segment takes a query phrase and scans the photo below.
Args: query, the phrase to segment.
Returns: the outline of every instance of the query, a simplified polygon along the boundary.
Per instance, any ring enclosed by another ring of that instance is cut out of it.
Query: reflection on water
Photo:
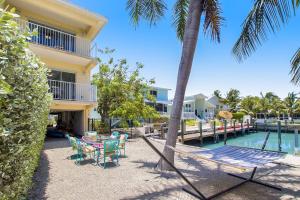
[[[227,140],[227,144],[230,145],[242,146],[247,147],[257,148],[261,148],[266,137],[267,133],[265,132],[260,132],[256,133],[252,133],[248,135],[245,134],[244,136],[239,136],[235,138],[230,138]],[[294,134],[290,133],[283,133],[281,134],[282,140],[281,138],[282,143],[281,148],[282,146],[282,151],[287,152],[293,154],[294,152],[295,141],[295,137]],[[278,150],[278,133],[273,132],[275,133],[271,133],[269,138],[265,149],[270,150]],[[219,143],[215,144],[204,144],[204,147],[212,149],[218,147],[223,146],[224,144],[221,140]]]

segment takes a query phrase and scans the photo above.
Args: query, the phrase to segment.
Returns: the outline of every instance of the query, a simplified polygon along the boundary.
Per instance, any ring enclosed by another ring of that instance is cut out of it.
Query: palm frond
[[[188,14],[189,0],[177,0],[174,7],[173,14],[173,26],[175,26],[178,39],[180,39],[182,42],[183,39],[185,28],[186,23]]]
[[[292,76],[291,82],[295,84],[296,85],[298,85],[300,82],[300,47],[294,55],[291,61],[291,69],[290,73]]]
[[[218,0],[205,0],[203,4],[204,18],[204,34],[208,34],[210,35],[212,40],[217,40],[215,41],[220,42],[220,30],[224,19],[221,15],[221,11],[220,4]]]
[[[150,24],[151,25],[155,25],[158,20],[162,17],[163,17],[165,12],[167,8],[165,2],[162,0],[145,0],[144,8],[145,8],[143,15],[144,19],[148,20]]]
[[[132,22],[135,26],[138,25],[138,24],[143,13],[143,8],[144,10],[143,6],[144,6],[143,0],[128,0],[127,3],[126,9],[129,11],[129,14]]]
[[[261,43],[267,39],[267,35],[269,32],[274,33],[281,28],[281,24],[286,24],[291,14],[291,5],[290,0],[256,0],[255,4],[243,23],[242,27],[243,26],[241,34],[234,46],[232,51],[236,58],[240,61],[250,56],[257,48]]]
[[[126,8],[129,12],[131,19],[132,22],[136,27],[141,19],[141,18],[147,20],[145,21],[149,21],[150,25],[155,25],[158,20],[164,15],[165,11],[167,8],[165,2],[162,0],[128,0]]]

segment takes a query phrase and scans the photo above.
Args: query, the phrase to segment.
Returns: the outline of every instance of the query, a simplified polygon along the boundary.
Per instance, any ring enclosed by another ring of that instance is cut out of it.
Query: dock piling
[[[241,121],[241,132],[243,136],[245,132],[243,125],[243,121]]]
[[[216,122],[214,119],[213,124],[213,129],[214,139],[214,143],[217,143],[218,139],[217,136],[218,138],[216,131]]]
[[[281,145],[282,140],[281,142],[281,121],[278,121],[278,149],[281,153],[282,150]]]
[[[299,148],[299,140],[298,133],[298,129],[295,129],[294,131],[295,135],[294,133],[295,137],[295,148]]]
[[[199,125],[200,139],[200,145],[203,145],[203,133],[202,126],[202,122],[200,121],[198,125]]]
[[[233,123],[234,133],[234,137],[236,137],[236,120],[234,118]]]
[[[186,125],[185,120],[181,120],[181,141],[183,145],[184,143],[184,137],[186,130]]]
[[[247,133],[249,134],[250,133],[249,120],[248,118],[246,122],[247,122]]]
[[[226,145],[227,141],[227,120],[224,120],[224,145]]]

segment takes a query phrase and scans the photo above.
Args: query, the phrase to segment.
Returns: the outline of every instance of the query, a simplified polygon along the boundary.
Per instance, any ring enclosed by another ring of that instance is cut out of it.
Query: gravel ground
[[[111,166],[106,169],[93,165],[92,160],[86,160],[79,166],[75,165],[73,160],[67,158],[74,153],[70,147],[66,139],[47,139],[44,150],[41,156],[40,165],[33,179],[34,185],[29,195],[29,199],[39,200],[43,199],[58,200],[111,200],[160,199],[194,199],[193,197],[182,191],[182,187],[187,187],[185,183],[173,172],[168,172],[160,173],[154,169],[159,157],[145,143],[142,139],[132,139],[127,144],[127,157],[119,159],[120,166]],[[283,165],[271,165],[264,169],[258,170],[257,177],[261,180],[265,180],[273,184],[285,189],[281,192],[254,184],[248,183],[216,199],[259,200],[270,199],[300,199],[300,167],[290,167]],[[207,196],[241,181],[233,177],[229,176],[224,172],[241,173],[235,169],[212,163],[182,157],[177,155],[175,163],[178,168]],[[300,166],[300,158],[290,157],[285,159],[285,162]],[[179,145],[177,147],[186,150],[192,150],[190,147]],[[157,148],[162,149],[162,144],[156,143]]]

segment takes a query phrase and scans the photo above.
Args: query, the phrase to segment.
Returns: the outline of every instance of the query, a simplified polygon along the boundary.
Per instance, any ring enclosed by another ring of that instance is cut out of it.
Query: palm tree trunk
[[[187,20],[183,41],[183,47],[182,51],[181,60],[179,67],[175,95],[169,122],[168,132],[165,146],[163,152],[164,156],[174,165],[174,151],[167,147],[169,146],[175,147],[177,138],[178,128],[180,121],[185,93],[188,80],[190,75],[193,59],[198,38],[199,29],[200,23],[200,18],[203,10],[202,7],[203,0],[191,0],[189,7],[189,14]],[[160,159],[158,166],[161,170],[171,170],[171,167],[167,163]]]

